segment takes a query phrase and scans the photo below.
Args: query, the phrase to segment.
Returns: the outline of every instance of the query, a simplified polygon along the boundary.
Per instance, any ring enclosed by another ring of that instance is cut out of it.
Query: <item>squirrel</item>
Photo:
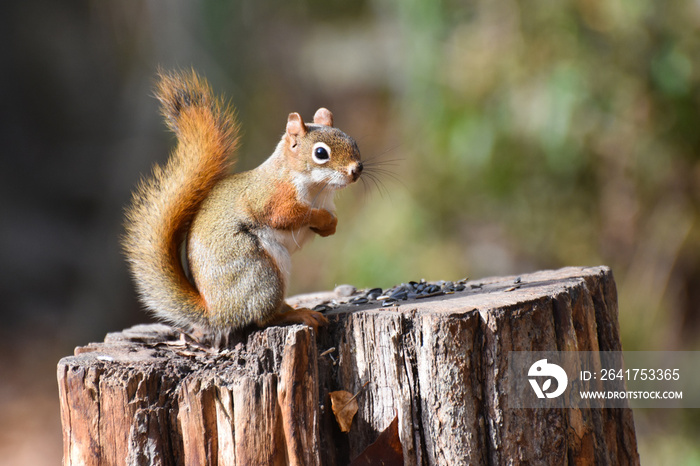
[[[177,136],[177,144],[165,166],[156,165],[150,178],[143,180],[134,192],[132,201],[126,212],[125,233],[122,243],[139,296],[146,308],[162,320],[182,329],[220,332],[237,330],[253,324],[262,327],[279,324],[302,323],[317,329],[328,322],[321,313],[304,308],[295,309],[284,301],[290,273],[290,254],[298,250],[315,234],[325,237],[336,233],[334,192],[358,180],[363,169],[359,148],[353,139],[334,127],[332,112],[322,107],[316,112],[311,123],[304,123],[298,112],[289,114],[284,134],[270,157],[255,169],[231,174],[239,138],[239,128],[233,109],[213,94],[208,82],[195,72],[159,72],[156,93],[167,125]]]

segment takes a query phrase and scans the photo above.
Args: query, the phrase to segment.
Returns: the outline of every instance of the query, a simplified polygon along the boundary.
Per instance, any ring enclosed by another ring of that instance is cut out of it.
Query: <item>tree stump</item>
[[[63,358],[57,366],[64,442],[64,464],[198,464],[244,465],[251,464],[345,465],[362,453],[396,417],[404,464],[639,464],[632,414],[630,409],[508,409],[503,377],[509,351],[620,351],[616,287],[608,267],[574,268],[466,282],[464,291],[421,299],[402,300],[392,307],[381,307],[376,301],[365,304],[342,304],[326,313],[331,323],[317,334],[302,325],[239,332],[212,346],[184,342],[176,331],[162,324],[142,325],[108,335],[104,342],[76,348],[74,356]],[[347,434],[340,431],[332,413],[329,393],[340,389],[357,395],[358,411]],[[330,300],[349,301],[333,292],[296,297],[289,301],[309,307]]]

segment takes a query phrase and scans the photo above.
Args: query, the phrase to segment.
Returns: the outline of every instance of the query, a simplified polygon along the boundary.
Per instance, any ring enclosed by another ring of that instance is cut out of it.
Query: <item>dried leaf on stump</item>
[[[403,448],[399,437],[398,422],[398,414],[392,422],[379,436],[375,442],[370,445],[356,458],[350,464],[350,466],[367,466],[382,465],[386,466],[395,465],[404,465]]]
[[[342,432],[349,432],[354,416],[358,410],[358,405],[354,395],[344,390],[330,392],[331,404],[332,410],[339,425]]]

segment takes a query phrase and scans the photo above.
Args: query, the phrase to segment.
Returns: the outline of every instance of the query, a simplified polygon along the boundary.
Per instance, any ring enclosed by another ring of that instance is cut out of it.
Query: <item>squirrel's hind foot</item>
[[[327,318],[322,313],[306,308],[293,308],[285,303],[285,310],[273,316],[262,324],[264,326],[298,324],[308,325],[318,332],[318,327],[326,325],[329,323]]]

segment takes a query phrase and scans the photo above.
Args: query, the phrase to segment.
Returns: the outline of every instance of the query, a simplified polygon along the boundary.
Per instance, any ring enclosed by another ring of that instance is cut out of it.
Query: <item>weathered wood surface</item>
[[[406,464],[639,464],[632,414],[629,409],[508,409],[504,375],[508,351],[593,350],[620,350],[616,289],[610,269],[601,267],[560,269],[513,277],[501,277],[468,282],[466,291],[446,296],[402,302],[397,308],[345,305],[326,314],[332,323],[317,335],[303,326],[276,327],[234,334],[223,351],[178,343],[179,334],[160,324],[140,326],[107,336],[104,342],[76,348],[76,355],[60,360],[58,370],[64,441],[64,464],[258,464],[343,465],[359,455],[398,414],[400,436]],[[359,408],[349,434],[341,433],[332,416],[328,393],[337,389],[357,393]],[[326,293],[296,297],[293,302],[309,306],[338,296]]]

